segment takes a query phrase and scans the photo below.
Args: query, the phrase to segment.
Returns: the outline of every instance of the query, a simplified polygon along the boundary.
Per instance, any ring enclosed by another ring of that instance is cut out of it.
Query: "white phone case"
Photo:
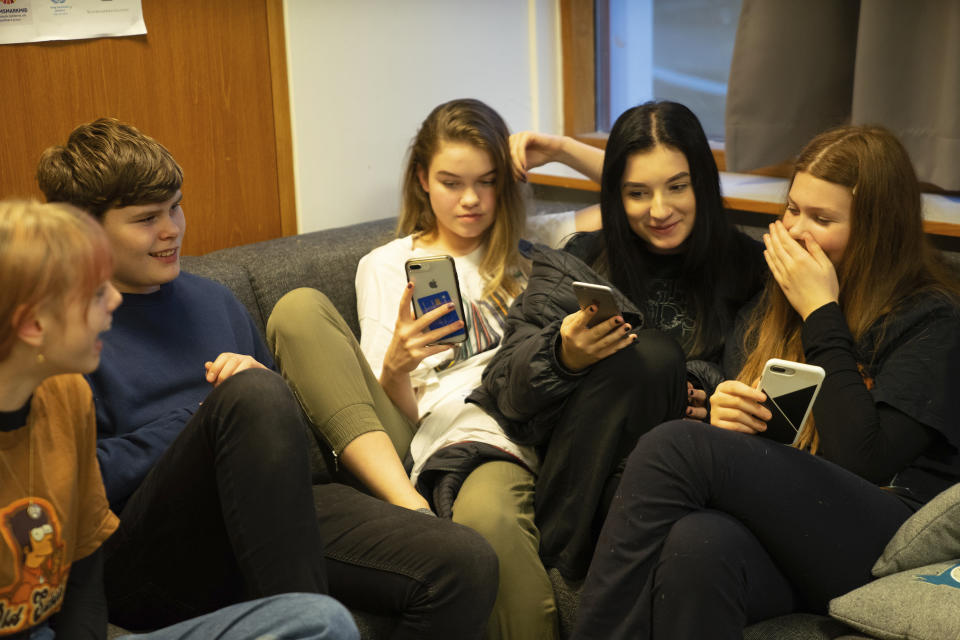
[[[799,433],[809,416],[825,375],[824,370],[818,366],[777,359],[770,359],[765,364],[759,389],[767,395],[767,400],[764,404],[773,414],[773,418],[767,422],[766,436],[788,444],[794,443]]]

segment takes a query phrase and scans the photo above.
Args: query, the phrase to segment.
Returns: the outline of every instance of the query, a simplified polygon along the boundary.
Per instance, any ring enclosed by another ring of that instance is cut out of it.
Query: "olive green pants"
[[[289,292],[276,304],[267,324],[267,338],[278,368],[296,394],[320,442],[338,455],[351,440],[369,431],[382,430],[388,434],[401,460],[406,456],[416,428],[392,403],[370,368],[353,333],[329,299],[318,290],[303,288]],[[519,465],[501,460],[480,465],[466,479],[453,506],[453,520],[477,530],[497,552],[500,570],[500,583],[497,598],[487,629],[487,638],[524,640],[555,639],[558,633],[558,619],[552,587],[538,554],[540,534],[534,523],[534,475]]]

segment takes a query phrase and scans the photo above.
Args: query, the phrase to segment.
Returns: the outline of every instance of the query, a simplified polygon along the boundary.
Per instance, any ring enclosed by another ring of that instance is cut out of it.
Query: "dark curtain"
[[[728,171],[742,171],[778,164],[793,158],[810,138],[829,127],[845,123],[885,125],[899,136],[909,151],[921,180],[951,191],[960,190],[960,0],[743,0],[728,86],[726,118],[726,157]]]

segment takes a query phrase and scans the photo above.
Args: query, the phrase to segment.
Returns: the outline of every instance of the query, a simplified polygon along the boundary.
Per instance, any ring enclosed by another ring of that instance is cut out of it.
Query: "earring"
[[[45,362],[45,358],[43,354],[41,353],[37,353],[36,360],[37,364],[42,364]]]

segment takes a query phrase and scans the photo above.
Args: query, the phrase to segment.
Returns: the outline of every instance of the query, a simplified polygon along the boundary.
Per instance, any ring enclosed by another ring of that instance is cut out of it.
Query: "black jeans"
[[[306,428],[299,405],[281,377],[266,370],[248,370],[233,376],[213,391],[123,508],[119,531],[107,542],[106,588],[112,622],[133,630],[157,628],[243,600],[287,592],[327,592],[349,606],[401,617],[394,637],[479,637],[496,596],[497,562],[494,553],[478,534],[457,525],[393,506],[338,484],[311,487]]]
[[[693,638],[742,639],[743,627],[753,622],[797,611],[825,613],[829,600],[871,581],[870,569],[900,525],[913,511],[895,495],[826,460],[768,440],[689,421],[675,421],[662,425],[642,438],[631,455],[602,530],[582,594],[574,638]]]
[[[681,417],[687,403],[684,353],[675,340],[660,331],[643,330],[635,344],[593,365],[565,403],[558,423],[551,434],[536,485],[535,509],[536,521],[541,533],[541,553],[545,566],[555,567],[568,579],[580,579],[585,575],[595,543],[622,470],[622,465],[640,436],[664,421]]]

